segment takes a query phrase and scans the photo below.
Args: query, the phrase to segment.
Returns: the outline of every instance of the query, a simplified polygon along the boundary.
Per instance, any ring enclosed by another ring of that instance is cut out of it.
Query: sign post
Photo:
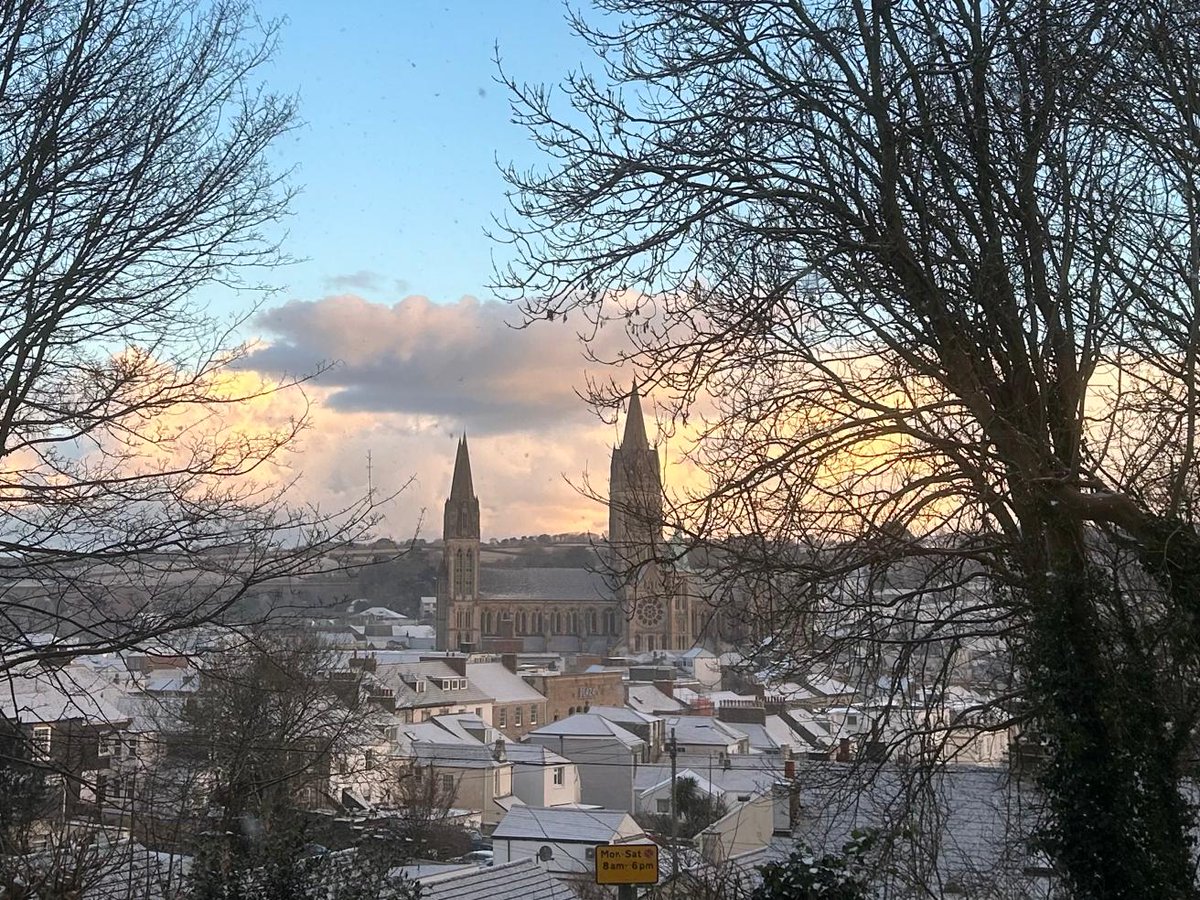
[[[657,844],[638,844],[608,845],[596,845],[594,854],[596,883],[603,885],[617,885],[619,900],[633,900],[636,896],[636,886],[654,884],[659,881],[658,848]]]

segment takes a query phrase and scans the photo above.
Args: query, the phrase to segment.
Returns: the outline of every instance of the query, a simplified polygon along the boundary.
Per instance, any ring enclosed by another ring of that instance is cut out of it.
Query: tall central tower
[[[638,390],[635,385],[630,396],[622,443],[613,449],[610,470],[609,525],[609,544],[617,561],[628,567],[636,566],[653,558],[662,538],[663,491],[657,450],[648,442]]]
[[[480,640],[478,602],[480,531],[480,512],[478,498],[474,494],[467,441],[464,435],[458,444],[450,493],[445,503],[443,525],[443,557],[437,589],[437,649],[454,650],[464,645],[478,647]]]

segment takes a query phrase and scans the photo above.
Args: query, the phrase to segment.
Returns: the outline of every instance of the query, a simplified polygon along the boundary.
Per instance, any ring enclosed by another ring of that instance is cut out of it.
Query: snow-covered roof
[[[522,702],[540,702],[545,700],[544,696],[521,678],[499,662],[469,663],[466,668],[467,676],[484,690],[498,703]]]
[[[658,689],[655,685],[646,683],[629,683],[627,691],[627,704],[630,708],[649,713],[662,713],[682,711],[686,706],[680,701]]]
[[[59,669],[49,669],[29,664],[10,671],[0,692],[0,716],[22,723],[49,723],[81,719],[91,724],[123,724],[129,720],[129,715],[123,712],[105,696],[110,683],[92,669],[69,665]]]
[[[598,706],[591,706],[589,710],[591,714],[599,715],[610,721],[622,725],[649,725],[662,720],[658,716],[647,714],[628,707]]]
[[[485,867],[456,867],[449,871],[415,876],[420,885],[421,900],[577,900],[577,895],[568,885],[551,874],[533,857],[527,857],[509,862]]]
[[[554,736],[610,739],[621,743],[630,748],[639,748],[645,745],[640,738],[616,724],[601,716],[589,713],[580,713],[548,724],[526,735],[527,740],[536,736]]]
[[[668,730],[674,729],[676,743],[684,745],[703,745],[726,746],[744,739],[748,736],[737,727],[708,716],[674,716],[666,718],[666,726]]]
[[[583,809],[572,807],[539,807],[521,806],[511,809],[493,833],[493,839],[544,840],[559,843],[602,843],[631,841],[644,837],[644,833],[628,813],[619,810],[599,809]]]

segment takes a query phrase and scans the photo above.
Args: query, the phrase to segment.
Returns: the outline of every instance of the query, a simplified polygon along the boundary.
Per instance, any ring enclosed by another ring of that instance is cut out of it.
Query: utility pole
[[[671,768],[670,801],[671,829],[671,898],[675,897],[678,872],[678,830],[677,785],[677,753],[676,730],[673,725],[670,734],[669,749]]]

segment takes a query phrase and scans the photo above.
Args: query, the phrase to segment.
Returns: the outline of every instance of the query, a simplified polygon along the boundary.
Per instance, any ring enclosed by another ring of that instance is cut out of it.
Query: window
[[[555,768],[553,774],[553,785],[560,786],[564,785],[565,777],[565,768],[560,766]]]
[[[656,800],[656,810],[658,814],[668,814],[670,811],[670,799],[660,798]]]
[[[531,726],[538,725],[538,714],[536,705],[531,705],[529,715],[529,722]]]
[[[498,711],[498,720],[497,727],[502,728],[507,727],[507,709],[502,707]]]
[[[114,755],[114,750],[116,743],[116,733],[109,731],[107,732],[102,732],[98,737],[97,755],[100,757],[110,757]]]
[[[36,759],[45,759],[49,757],[51,749],[52,731],[52,727],[48,725],[38,725],[33,728],[33,751]]]
[[[455,791],[455,780],[453,775],[449,774],[441,774],[441,785],[444,792],[450,793]]]
[[[475,715],[482,718],[483,712],[482,708],[477,707],[474,711]]]
[[[521,727],[523,723],[523,707],[518,706],[514,708],[514,727]]]

